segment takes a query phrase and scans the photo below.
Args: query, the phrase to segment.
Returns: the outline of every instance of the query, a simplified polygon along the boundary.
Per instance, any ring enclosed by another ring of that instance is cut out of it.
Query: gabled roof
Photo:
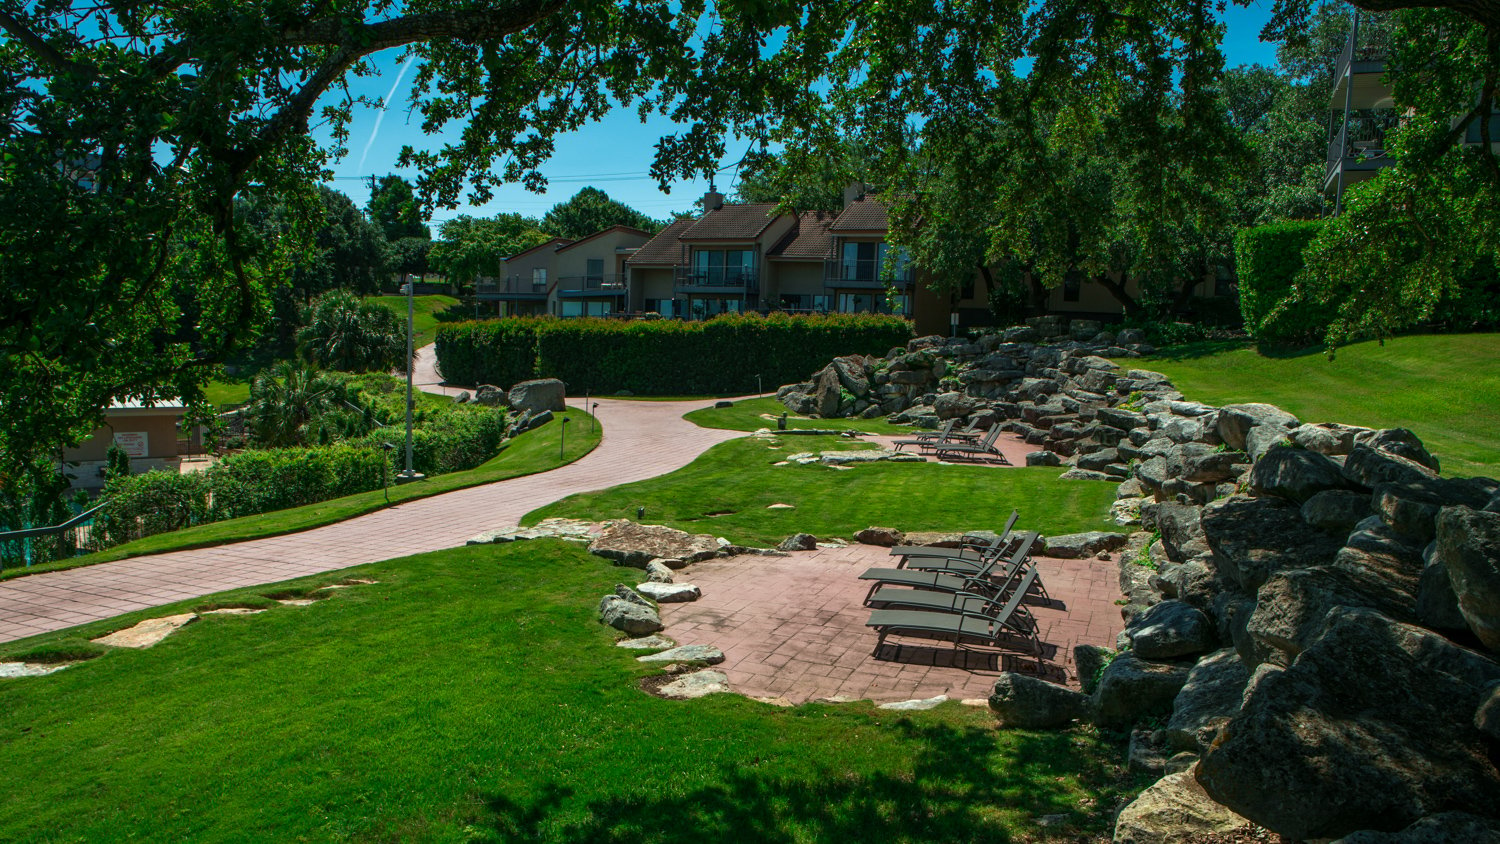
[[[680,235],[678,239],[697,241],[756,240],[776,218],[774,203],[726,205],[706,213]]]
[[[639,248],[632,256],[627,259],[626,263],[633,266],[644,265],[660,265],[671,266],[680,263],[682,259],[682,247],[679,236],[698,221],[691,219],[679,219],[671,222],[658,234]]]
[[[596,238],[615,232],[620,232],[639,235],[648,239],[652,237],[651,233],[634,227],[618,224],[595,232],[558,248],[558,252],[566,251],[584,244]]]
[[[885,205],[877,200],[869,199],[862,199],[852,203],[844,209],[830,227],[834,233],[854,232],[885,233],[888,229],[888,211]]]
[[[504,258],[508,261],[516,259],[542,249],[550,249],[553,251],[574,242],[568,239],[557,237]]]
[[[801,212],[791,230],[767,252],[769,259],[796,260],[824,260],[832,257],[833,239],[830,226],[838,216],[838,212],[824,211]]]

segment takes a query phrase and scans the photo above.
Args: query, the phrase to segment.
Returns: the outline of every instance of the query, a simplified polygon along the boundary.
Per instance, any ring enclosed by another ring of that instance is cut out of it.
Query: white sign
[[[114,432],[112,441],[129,456],[133,458],[143,458],[148,456],[148,432]]]

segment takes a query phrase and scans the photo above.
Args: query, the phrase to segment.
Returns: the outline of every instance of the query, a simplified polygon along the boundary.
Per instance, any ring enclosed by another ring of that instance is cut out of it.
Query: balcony
[[[547,283],[543,281],[537,282],[528,277],[513,276],[503,279],[482,280],[476,283],[476,298],[483,299],[509,301],[538,301],[547,299]]]
[[[898,286],[907,286],[913,282],[913,272],[910,266],[894,271],[888,279],[881,274],[884,269],[878,260],[859,260],[851,261],[833,259],[825,261],[824,283],[826,288],[861,289],[873,290],[884,289],[890,284]]]
[[[625,276],[621,274],[599,274],[597,275],[571,276],[560,277],[558,281],[558,296],[562,298],[593,298],[626,295],[628,291]]]
[[[1351,113],[1346,125],[1342,125],[1328,145],[1325,190],[1334,182],[1341,172],[1346,174],[1373,171],[1395,163],[1388,151],[1390,134],[1399,127],[1400,119],[1396,112],[1388,110],[1372,110],[1359,113]]]
[[[677,292],[700,293],[751,294],[758,292],[759,275],[756,267],[713,267],[706,269],[696,267],[679,265],[676,269],[674,288]]]
[[[1330,95],[1330,107],[1341,111],[1347,103],[1353,109],[1369,109],[1381,104],[1391,95],[1382,80],[1390,50],[1392,23],[1385,16],[1358,12],[1358,28],[1352,28],[1336,66],[1335,86]]]

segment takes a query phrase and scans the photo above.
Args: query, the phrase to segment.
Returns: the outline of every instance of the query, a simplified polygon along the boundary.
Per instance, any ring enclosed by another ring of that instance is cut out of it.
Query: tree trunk
[[[1122,305],[1126,314],[1132,316],[1138,315],[1143,311],[1139,302],[1128,294],[1124,282],[1129,279],[1123,274],[1120,282],[1110,279],[1108,272],[1098,274],[1094,279],[1099,283]]]

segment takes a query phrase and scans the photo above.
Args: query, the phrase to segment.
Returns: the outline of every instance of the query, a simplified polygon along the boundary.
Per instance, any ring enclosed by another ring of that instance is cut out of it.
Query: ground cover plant
[[[597,446],[603,434],[603,424],[580,424],[589,418],[587,414],[571,408],[564,414],[573,420],[565,443],[559,443],[562,425],[557,421],[515,437],[500,453],[473,469],[431,477],[419,483],[374,490],[290,509],[207,524],[143,538],[99,552],[31,567],[0,570],[0,579],[95,564],[125,558],[252,540],[319,527],[369,513],[394,504],[549,470],[577,460]]]
[[[1332,362],[1318,350],[1267,357],[1244,345],[1220,344],[1187,347],[1129,365],[1164,372],[1188,398],[1215,404],[1261,401],[1278,405],[1308,422],[1328,421],[1376,427],[1402,427],[1412,429],[1442,462],[1444,475],[1500,475],[1500,334],[1406,335],[1383,343],[1365,342],[1341,348]]]
[[[765,413],[775,417],[788,412],[786,406],[774,398],[755,398],[737,401],[729,408],[712,407],[690,412],[683,417],[702,427],[744,431],[754,431],[762,428],[777,429],[776,420],[764,418]],[[811,419],[788,413],[788,429],[853,430],[876,434],[912,434],[914,429],[908,425],[892,425],[883,417],[872,419],[845,418],[823,419]]]
[[[1022,511],[1021,527],[1057,534],[1113,527],[1105,518],[1117,485],[1103,481],[1059,481],[1056,467],[1005,468],[920,463],[873,463],[846,470],[820,465],[773,465],[792,453],[858,447],[842,437],[797,436],[779,438],[778,450],[765,440],[745,437],[716,445],[686,467],[657,478],[570,497],[527,514],[524,525],[550,517],[601,518],[634,518],[638,507],[646,507],[646,522],[664,524],[694,533],[712,533],[742,544],[773,545],[792,533],[805,532],[822,537],[846,536],[873,524],[908,530],[997,529],[1014,508]],[[794,509],[766,509],[776,503],[792,504]]]
[[[533,542],[452,549],[160,608],[153,615],[238,603],[267,606],[266,595],[299,594],[352,576],[380,582],[338,590],[309,607],[281,607],[253,616],[208,616],[144,651],[117,650],[46,677],[0,680],[0,767],[20,783],[0,806],[0,840],[113,840],[728,841],[1005,841],[1108,836],[1113,808],[1139,786],[1123,774],[1121,747],[1089,730],[1041,733],[997,730],[988,710],[949,703],[931,712],[892,713],[865,703],[778,708],[729,694],[688,702],[659,700],[634,687],[648,673],[593,617],[598,598],[620,578],[619,570],[565,542]],[[11,645],[6,654],[99,650],[79,643],[144,618],[135,614]],[[1042,829],[1037,820],[1054,813],[1065,822]]]

